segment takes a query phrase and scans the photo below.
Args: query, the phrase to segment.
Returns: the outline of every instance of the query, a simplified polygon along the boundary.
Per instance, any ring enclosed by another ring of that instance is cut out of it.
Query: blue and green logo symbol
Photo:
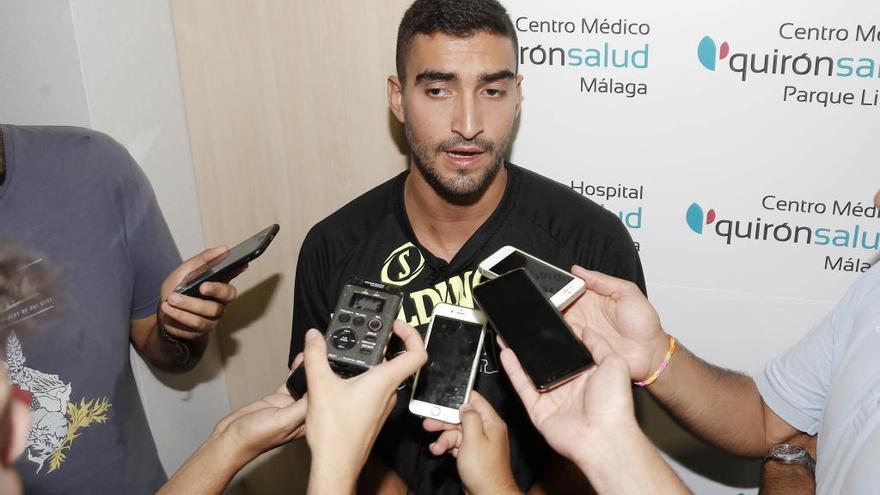
[[[710,225],[716,220],[716,213],[714,209],[709,209],[706,213],[698,203],[692,203],[686,213],[686,221],[691,230],[698,234],[702,234],[705,225]]]
[[[706,35],[700,42],[698,46],[697,55],[700,62],[705,68],[711,71],[715,71],[717,60],[724,60],[729,54],[730,50],[728,42],[724,42],[718,47],[713,39]]]

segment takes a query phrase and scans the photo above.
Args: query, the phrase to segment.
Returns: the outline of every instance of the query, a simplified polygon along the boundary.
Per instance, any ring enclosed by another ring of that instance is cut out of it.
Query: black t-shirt
[[[529,171],[508,163],[508,182],[500,205],[449,263],[432,255],[416,239],[404,207],[403,190],[408,172],[404,172],[359,197],[314,226],[307,235],[300,252],[295,280],[292,334],[290,360],[303,349],[305,332],[310,328],[326,329],[343,285],[354,276],[399,285],[405,293],[401,318],[425,334],[435,303],[444,302],[474,308],[471,288],[481,280],[477,265],[501,247],[511,245],[567,270],[574,264],[632,281],[644,289],[644,278],[638,254],[628,232],[615,215],[560,184]],[[427,448],[438,434],[423,431],[420,419],[408,412],[411,384],[398,390],[398,400],[374,447],[374,453],[403,479],[416,494],[463,493],[452,456],[434,457]],[[508,425],[512,471],[524,491],[536,481],[553,452],[531,424],[522,405],[500,366],[494,336],[487,335],[475,389],[487,398]],[[389,356],[401,350],[400,341],[395,336],[389,346]]]

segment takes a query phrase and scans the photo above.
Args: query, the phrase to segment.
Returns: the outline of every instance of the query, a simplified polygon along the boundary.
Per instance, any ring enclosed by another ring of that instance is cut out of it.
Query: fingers
[[[220,245],[207,249],[195,256],[185,261],[184,265],[192,264],[192,270],[204,264],[208,264],[214,260],[221,261],[221,257],[228,254],[229,248],[224,245]]]
[[[458,429],[460,426],[453,424],[444,422],[430,418],[424,418],[422,425],[424,430],[430,432],[439,432],[454,429]]]
[[[468,406],[479,415],[482,425],[483,434],[493,440],[507,437],[507,425],[488,401],[482,395],[475,391],[472,391]],[[464,422],[463,416],[461,421]]]
[[[394,382],[394,387],[398,385],[421,368],[427,360],[427,354],[424,344],[418,331],[402,321],[395,320],[393,326],[393,331],[403,340],[406,351],[393,359],[385,362],[373,368],[373,370],[383,375]]]
[[[222,314],[224,309],[224,305],[220,303],[196,297],[192,297],[177,293],[171,293],[166,300],[168,304],[180,310],[208,320],[214,320],[219,319]],[[203,287],[208,284],[202,284]]]
[[[528,411],[529,406],[537,400],[539,394],[523,370],[519,361],[511,349],[503,349],[500,354],[500,359],[513,387]]]
[[[591,354],[596,364],[596,368],[591,369],[590,371],[599,367],[610,368],[617,368],[620,375],[624,376],[628,379],[630,375],[630,368],[626,361],[620,354],[616,353],[610,344],[605,338],[594,332],[590,332],[585,338],[584,343]]]
[[[219,282],[205,282],[199,285],[199,293],[223,304],[227,304],[233,301],[237,296],[237,289],[231,284]],[[218,304],[215,301],[214,304]]]
[[[290,368],[291,372],[296,369],[299,365],[303,363],[304,357],[303,352],[299,352],[295,357],[291,364]]]
[[[304,396],[303,399],[296,401],[277,410],[276,414],[280,421],[288,429],[295,430],[305,423],[308,407],[308,399]],[[305,430],[301,429],[292,439],[303,436]]]
[[[597,332],[586,332],[583,336],[583,341],[585,346],[592,356],[596,364],[600,364],[610,356],[615,353],[609,342]]]
[[[326,352],[326,345],[323,335],[317,329],[310,329],[305,336],[305,345],[303,355],[303,363],[305,367],[306,375],[306,379],[309,384],[309,389],[313,389],[312,384],[314,382],[327,380],[329,377],[335,376],[329,365]]]
[[[461,446],[462,438],[462,432],[457,429],[443,432],[434,442],[429,445],[429,449],[434,456],[439,456],[457,449]]]
[[[196,338],[216,328],[218,322],[215,320],[211,320],[174,307],[166,301],[161,304],[160,308],[162,314],[173,321],[170,326],[168,320],[163,320],[167,327],[171,326],[177,331],[174,336],[190,339]]]
[[[595,271],[588,270],[576,265],[572,269],[572,274],[581,278],[586,282],[587,288],[599,294],[606,296],[611,296],[615,294],[621,294],[630,293],[635,290],[641,293],[635,285],[630,282],[620,279]]]
[[[471,404],[466,404],[460,408],[460,415],[462,434],[462,441],[467,441],[469,442],[475,439],[480,439],[486,437],[483,426],[483,420],[480,413]]]

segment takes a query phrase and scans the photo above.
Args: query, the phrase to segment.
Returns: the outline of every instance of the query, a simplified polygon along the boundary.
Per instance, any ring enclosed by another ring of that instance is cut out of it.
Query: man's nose
[[[479,103],[476,98],[470,95],[465,95],[457,102],[451,130],[465,139],[470,140],[481,134],[484,130],[482,117]]]

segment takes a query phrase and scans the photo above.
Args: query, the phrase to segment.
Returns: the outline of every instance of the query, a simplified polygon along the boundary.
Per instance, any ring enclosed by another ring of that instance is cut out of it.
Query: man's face
[[[439,195],[452,202],[460,203],[478,199],[501,168],[521,99],[521,76],[515,76],[516,62],[512,40],[482,31],[468,38],[457,38],[442,34],[432,36],[417,35],[413,40],[406,58],[406,87],[402,88],[396,77],[389,78],[389,98],[392,110],[404,126],[415,166]]]

